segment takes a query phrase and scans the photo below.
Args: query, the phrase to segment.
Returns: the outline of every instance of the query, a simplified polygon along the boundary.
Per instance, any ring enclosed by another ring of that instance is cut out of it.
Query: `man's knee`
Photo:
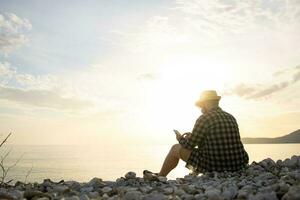
[[[192,151],[192,150],[187,149],[183,147],[179,144],[174,144],[171,149],[172,152],[174,156],[175,156],[183,160],[183,161],[187,161]]]
[[[193,150],[187,149],[185,148],[180,145],[179,154],[180,159],[181,159],[186,162],[187,162],[188,159],[192,151]]]
[[[171,153],[172,151],[173,155],[179,158],[180,158],[180,151],[181,145],[179,144],[174,144],[171,148]]]

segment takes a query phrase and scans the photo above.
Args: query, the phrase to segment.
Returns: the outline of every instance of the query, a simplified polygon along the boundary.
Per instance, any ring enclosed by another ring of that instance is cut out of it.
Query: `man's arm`
[[[192,132],[190,136],[185,138],[183,137],[182,136],[179,140],[179,144],[181,144],[184,148],[192,150],[196,145],[200,143],[201,140],[203,140],[205,131],[206,131],[206,125],[205,121],[206,121],[203,115],[202,115],[197,119]]]

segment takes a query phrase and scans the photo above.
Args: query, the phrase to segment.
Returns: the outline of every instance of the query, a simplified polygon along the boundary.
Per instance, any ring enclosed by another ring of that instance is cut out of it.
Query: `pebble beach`
[[[177,178],[173,180],[165,177],[154,177],[150,174],[146,174],[142,177],[137,177],[135,172],[130,171],[114,181],[108,180],[102,180],[101,177],[96,177],[87,182],[78,182],[75,180],[63,180],[56,182],[45,178],[43,182],[38,182],[26,183],[18,181],[14,185],[7,184],[3,184],[0,189],[0,199],[17,200],[21,199],[42,200],[104,200],[116,200],[120,199],[131,200],[165,200],[169,199],[200,200],[227,200],[234,199],[265,200],[281,199],[288,200],[300,200],[300,155],[295,155],[290,158],[275,161],[269,158],[267,158],[259,162],[252,162],[243,170],[236,172],[212,172],[196,175],[186,175],[181,178]]]

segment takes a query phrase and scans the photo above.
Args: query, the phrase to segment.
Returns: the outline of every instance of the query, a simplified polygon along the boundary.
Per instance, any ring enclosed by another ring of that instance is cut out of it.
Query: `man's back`
[[[230,114],[224,111],[219,107],[215,107],[208,112],[200,116],[197,120],[193,129],[191,137],[187,140],[181,140],[179,143],[186,148],[193,149],[190,157],[187,162],[186,167],[198,172],[215,171],[235,171],[240,169],[249,163],[249,158],[247,152],[246,152],[240,139],[238,125],[234,117]],[[198,146],[198,149],[193,147]]]
[[[204,159],[203,161],[207,163],[207,168],[212,171],[223,171],[225,170],[230,171],[234,171],[239,169],[243,166],[248,163],[249,159],[247,152],[244,149],[243,145],[241,141],[239,132],[238,125],[234,117],[230,114],[217,107],[209,112],[206,117],[207,117],[206,121],[208,125],[206,128],[206,133],[202,145],[198,146],[199,150],[203,153],[202,155]]]

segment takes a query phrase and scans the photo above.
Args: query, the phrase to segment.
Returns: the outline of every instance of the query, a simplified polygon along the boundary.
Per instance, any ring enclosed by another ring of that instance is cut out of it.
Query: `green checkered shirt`
[[[220,107],[216,107],[202,115],[197,119],[192,132],[190,138],[182,138],[178,141],[183,147],[192,150],[192,152],[186,163],[186,167],[195,172],[202,173],[210,171],[233,171],[240,170],[248,164],[249,160],[248,154],[245,150],[240,138],[238,125],[235,118],[230,114],[224,111]]]

